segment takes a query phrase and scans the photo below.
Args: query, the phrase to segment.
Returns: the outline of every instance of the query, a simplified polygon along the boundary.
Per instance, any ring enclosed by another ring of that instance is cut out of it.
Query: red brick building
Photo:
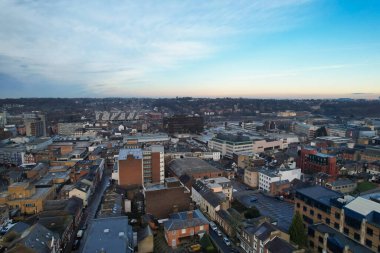
[[[315,148],[303,148],[299,151],[299,155],[297,161],[297,167],[301,168],[302,172],[311,173],[323,172],[328,174],[334,177],[338,175],[338,169],[336,163],[336,157],[332,155],[323,154],[318,152]]]
[[[184,238],[194,236],[203,233],[209,233],[209,224],[207,220],[199,210],[176,213],[171,215],[169,219],[164,223],[164,228],[165,238],[169,246],[174,247],[174,248],[181,243],[181,239]]]

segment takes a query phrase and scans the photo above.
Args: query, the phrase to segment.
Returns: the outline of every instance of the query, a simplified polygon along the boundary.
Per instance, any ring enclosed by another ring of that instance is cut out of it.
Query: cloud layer
[[[8,82],[11,78],[32,90],[32,86],[39,87],[43,84],[51,89],[77,86],[78,90],[87,94],[78,94],[78,96],[102,96],[133,95],[142,86],[146,88],[157,83],[156,77],[184,67],[188,63],[195,63],[210,59],[226,52],[232,47],[238,46],[233,39],[248,36],[247,42],[263,34],[280,32],[301,24],[307,14],[301,11],[312,3],[308,0],[208,1],[78,1],[21,1],[5,0],[0,2],[0,73],[5,76],[0,82]],[[145,96],[141,90],[138,95]]]

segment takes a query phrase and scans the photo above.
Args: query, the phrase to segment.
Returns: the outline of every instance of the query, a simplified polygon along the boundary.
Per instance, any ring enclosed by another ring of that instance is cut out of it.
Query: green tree
[[[249,209],[244,213],[244,217],[247,219],[251,219],[256,218],[261,216],[260,212],[259,211],[259,210],[254,207],[253,207]]]
[[[307,245],[307,235],[306,230],[303,224],[302,219],[302,218],[299,212],[296,212],[292,220],[292,222],[290,228],[289,227],[290,240],[295,243],[301,247],[306,247]]]

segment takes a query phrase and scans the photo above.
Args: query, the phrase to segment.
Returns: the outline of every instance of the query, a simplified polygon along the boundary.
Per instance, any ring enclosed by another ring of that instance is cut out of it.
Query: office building
[[[188,116],[178,115],[171,117],[167,117],[163,119],[163,127],[169,134],[180,133],[200,133],[203,131],[204,125],[204,121],[203,117],[199,116]]]
[[[315,149],[310,147],[304,147],[299,151],[299,155],[297,161],[297,167],[301,168],[302,172],[309,173],[315,173],[322,172],[328,174],[333,177],[338,176],[338,169],[336,164],[337,160],[335,156],[326,154],[320,153]]]

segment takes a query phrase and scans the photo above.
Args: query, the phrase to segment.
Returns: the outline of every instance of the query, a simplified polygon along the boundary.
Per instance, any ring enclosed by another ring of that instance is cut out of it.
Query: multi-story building
[[[258,185],[259,179],[259,173],[257,169],[255,168],[248,168],[244,170],[244,183],[251,187],[256,188],[257,188],[259,184]]]
[[[40,112],[34,112],[30,114],[23,114],[24,119],[24,123],[26,130],[26,135],[29,136],[36,136],[34,137],[46,136],[46,115]]]
[[[321,172],[326,173],[334,177],[338,175],[338,169],[336,164],[337,162],[336,156],[319,153],[316,149],[307,147],[303,147],[299,152],[299,156],[297,160],[297,167],[301,168],[303,172],[310,173],[314,173]]]
[[[185,211],[190,209],[191,197],[190,190],[185,186],[176,178],[171,177],[169,178],[165,178],[165,182],[163,183],[144,185],[145,207],[145,213],[150,214],[159,219],[163,219],[168,218],[171,213]]]
[[[69,136],[74,135],[75,131],[80,128],[83,128],[83,123],[77,122],[72,122],[68,123],[58,123],[57,128],[58,128],[57,130],[59,135],[64,135]]]
[[[317,126],[307,124],[298,122],[297,122],[293,125],[294,133],[304,136],[306,136],[307,139],[312,139],[315,137],[315,133],[318,128]]]
[[[204,125],[204,121],[203,117],[199,116],[188,116],[179,115],[171,117],[167,117],[163,119],[163,127],[167,132],[171,134],[176,133],[200,133],[203,131]]]
[[[282,181],[286,181],[291,182],[295,179],[300,179],[301,177],[301,169],[297,168],[293,169],[289,169],[271,170],[263,168],[265,169],[259,169],[259,189],[262,190],[267,191],[267,192],[271,191],[271,184],[275,182]]]
[[[208,147],[213,150],[221,152],[221,155],[229,158],[233,158],[235,153],[259,153],[271,150],[281,150],[288,147],[288,144],[286,140],[280,138],[278,139],[261,138],[252,140],[250,137],[240,134],[235,135],[231,134],[218,134],[217,136],[211,139],[208,143]]]
[[[4,192],[0,194],[0,204],[7,204],[11,210],[19,210],[23,214],[34,214],[38,213],[43,210],[43,202],[50,199],[54,199],[55,195],[55,187],[37,188],[33,185],[28,182],[18,182],[8,186],[8,191]]]
[[[118,184],[125,187],[134,185],[141,186],[148,183],[164,183],[164,149],[162,146],[158,146],[154,145],[145,149],[120,149],[118,157],[112,174],[112,178],[118,181]]]
[[[258,223],[259,224],[244,227],[241,231],[237,236],[240,242],[240,246],[245,252],[250,253],[254,253],[281,252],[279,251],[272,251],[278,248],[279,245],[282,245],[282,250],[288,250],[286,251],[280,251],[283,252],[296,253],[304,252],[304,250],[297,250],[296,247],[289,243],[289,235],[283,232],[275,226],[270,223],[266,221],[262,221]]]
[[[297,189],[295,197],[295,211],[297,211],[302,215],[304,223],[309,226],[314,224],[323,223],[338,232],[340,236],[344,236],[349,238],[357,243],[362,245],[373,251],[378,252],[380,249],[380,242],[379,238],[380,234],[380,205],[378,197],[376,194],[355,198],[351,196],[344,196],[340,193],[320,186],[314,186],[309,188]],[[313,242],[315,246],[317,244]]]
[[[216,212],[223,209],[227,210],[230,206],[230,201],[228,197],[224,194],[220,185],[216,187],[212,185],[205,184],[202,180],[198,180],[193,183],[191,193],[191,198],[203,212],[207,213],[212,220],[216,220]],[[208,187],[211,186],[211,188]]]

